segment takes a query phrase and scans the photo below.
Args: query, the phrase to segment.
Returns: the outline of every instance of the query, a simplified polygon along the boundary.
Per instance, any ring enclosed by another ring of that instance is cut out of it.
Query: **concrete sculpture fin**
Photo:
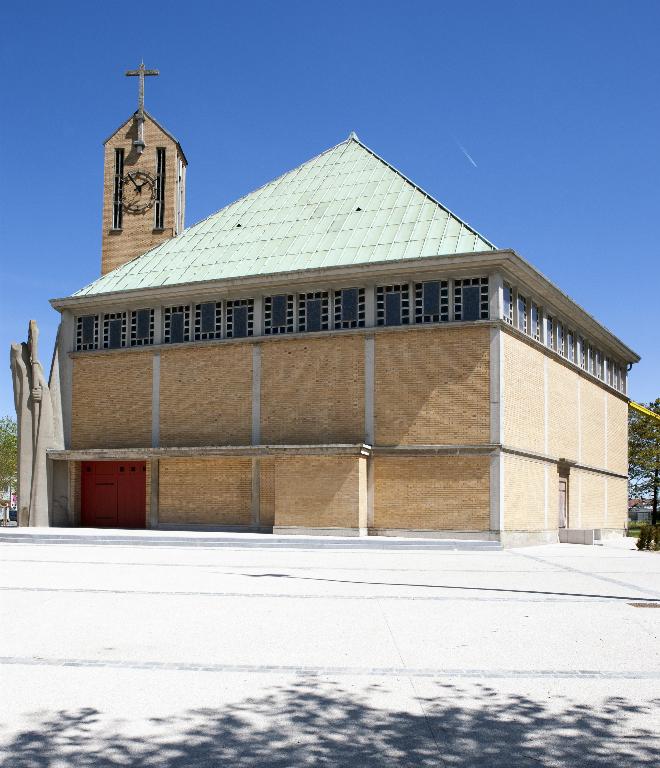
[[[18,494],[19,526],[49,526],[49,483],[46,450],[61,447],[61,425],[56,417],[59,407],[53,408],[52,396],[59,397],[59,388],[55,382],[57,391],[52,393],[44,375],[43,369],[38,357],[38,341],[39,331],[35,320],[30,320],[27,342],[11,344],[10,356],[18,430]]]

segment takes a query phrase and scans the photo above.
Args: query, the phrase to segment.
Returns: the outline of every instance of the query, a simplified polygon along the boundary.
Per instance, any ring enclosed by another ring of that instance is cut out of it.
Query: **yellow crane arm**
[[[630,408],[635,410],[660,422],[660,415],[631,400],[628,404]]]

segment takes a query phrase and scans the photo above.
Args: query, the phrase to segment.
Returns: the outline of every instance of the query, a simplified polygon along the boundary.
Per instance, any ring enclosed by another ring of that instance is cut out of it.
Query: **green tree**
[[[0,418],[0,490],[3,492],[10,484],[15,490],[17,483],[18,446],[17,443],[17,426],[15,421],[9,417]]]
[[[629,480],[631,492],[640,497],[652,499],[652,525],[657,525],[659,521],[660,489],[660,422],[639,412],[630,409],[629,416]],[[660,415],[660,397],[646,407],[650,410]]]

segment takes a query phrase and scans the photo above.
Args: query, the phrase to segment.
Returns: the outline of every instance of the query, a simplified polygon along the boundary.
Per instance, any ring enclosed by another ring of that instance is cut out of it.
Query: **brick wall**
[[[178,152],[176,143],[147,117],[143,128],[147,148],[139,156],[131,144],[137,137],[136,121],[132,119],[122,126],[109,140],[105,146],[104,157],[103,222],[102,251],[102,275],[174,236]],[[112,231],[112,218],[115,170],[115,149],[124,147],[124,174],[140,170],[150,173],[155,179],[156,171],[156,149],[163,146],[166,150],[165,213],[164,228],[161,232],[154,230],[154,207],[150,208],[143,213],[131,214],[124,210],[121,231]]]
[[[608,393],[607,398],[607,468],[611,471],[627,475],[628,467],[628,406],[626,402]]]
[[[550,455],[575,461],[579,460],[578,451],[578,385],[579,377],[576,372],[550,358],[548,364],[548,446]]]
[[[374,528],[407,528],[419,530],[443,530],[484,531],[489,529],[489,457],[375,457],[374,462]]]
[[[204,347],[165,349],[161,354],[160,405],[160,443],[165,446],[250,445],[251,439],[252,364],[252,346],[247,343]]]
[[[360,528],[360,463],[366,461],[357,457],[331,457],[307,456],[307,457],[276,458],[274,470],[274,526],[296,526],[326,528]],[[362,525],[366,525],[366,509],[364,509],[365,517]]]
[[[538,531],[546,529],[545,516],[545,466],[548,471],[548,529],[558,527],[558,474],[555,466],[523,457],[506,454],[503,456],[504,466],[504,530]]]
[[[268,458],[260,459],[260,523],[264,526],[273,526],[275,517],[275,459]]]
[[[377,334],[375,341],[375,434],[377,445],[487,443],[490,437],[489,394],[489,329],[475,326]]]
[[[95,448],[146,447],[151,444],[152,353],[123,352],[106,355],[92,355],[73,358],[73,396],[71,444],[72,449]]]
[[[606,501],[605,497],[608,480],[606,476],[590,472],[572,470],[570,478],[571,502],[575,500],[573,491],[578,481],[580,485],[580,503],[578,509],[579,516],[578,518],[580,527],[587,528],[597,528],[604,527],[606,522]],[[577,526],[575,515],[575,504],[571,503],[570,509],[570,518],[572,528]]]
[[[504,441],[506,445],[544,454],[544,358],[547,358],[547,372],[548,454],[556,458],[562,458],[623,474],[627,473],[627,402],[581,374],[575,369],[558,361],[508,333],[503,332],[504,361]]]
[[[544,444],[544,356],[541,351],[517,339],[506,332],[502,332],[503,356],[503,391],[502,396],[504,413],[503,442],[510,446],[537,452],[543,452]]]
[[[162,524],[199,524],[223,526],[251,525],[251,458],[242,458],[185,459],[161,459],[159,475],[159,519]]]
[[[364,339],[360,336],[347,335],[342,337],[301,339],[262,343],[261,384],[261,442],[275,444],[355,443],[364,440]]]
[[[580,379],[581,417],[582,447],[582,463],[596,467],[604,468],[606,464],[605,453],[605,392],[597,385],[585,379]]]
[[[607,477],[607,527],[622,529],[627,526],[628,514],[628,485],[627,480],[609,477]]]

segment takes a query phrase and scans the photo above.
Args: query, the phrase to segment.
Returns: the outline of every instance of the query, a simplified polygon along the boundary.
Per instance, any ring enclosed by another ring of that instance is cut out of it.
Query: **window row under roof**
[[[490,319],[489,277],[404,282],[381,285],[374,288],[354,287],[211,301],[196,302],[161,307],[159,313],[152,307],[76,317],[75,350],[81,351],[153,345],[157,338],[166,344],[280,335],[290,333],[333,331],[367,327],[367,297],[373,301],[373,322],[379,327]],[[503,288],[502,319],[539,343],[545,345],[573,364],[621,392],[626,392],[626,367],[613,360],[553,315],[543,311],[537,302],[505,283]],[[155,328],[159,318],[160,328]]]
[[[162,307],[162,343],[180,343],[228,338],[243,338],[258,335],[278,335],[297,332],[315,332],[366,327],[366,289],[360,286],[331,290],[276,294],[262,297],[262,329],[255,328],[255,298],[228,299]],[[489,320],[488,277],[453,280],[451,297],[449,280],[435,280],[377,286],[375,290],[375,322],[377,326],[394,326],[422,323],[446,322],[450,320]],[[127,311],[79,316],[76,320],[76,351],[153,345],[156,335],[154,307]]]
[[[626,366],[619,363],[606,355],[581,334],[573,329],[553,314],[544,313],[538,303],[523,294],[518,290],[505,283],[503,290],[503,320],[557,353],[571,363],[620,392],[625,393],[627,384]]]

